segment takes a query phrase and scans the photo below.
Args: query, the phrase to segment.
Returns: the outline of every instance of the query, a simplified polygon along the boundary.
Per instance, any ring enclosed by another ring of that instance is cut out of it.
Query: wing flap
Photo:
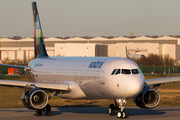
[[[149,79],[145,80],[145,82],[147,85],[160,84],[164,83],[173,82],[180,81],[180,77],[165,77],[167,78],[163,78]]]
[[[28,86],[26,85],[31,85],[31,84],[36,86],[37,87],[41,89],[55,90],[64,91],[69,91],[69,85],[67,84],[60,84],[46,83],[31,82],[21,81],[7,80],[0,80],[0,84],[1,86],[16,87],[20,87],[20,88]]]

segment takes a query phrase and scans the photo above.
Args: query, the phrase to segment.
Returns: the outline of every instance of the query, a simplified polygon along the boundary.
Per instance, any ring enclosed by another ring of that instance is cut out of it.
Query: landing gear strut
[[[44,112],[46,116],[51,116],[51,107],[48,103],[48,105],[46,105],[46,107],[42,109],[38,110],[36,110],[36,115],[38,116],[42,116],[42,112]]]
[[[124,105],[128,102],[124,99],[118,99],[113,101],[115,101],[115,107],[114,104],[110,104],[109,109],[109,115],[111,116],[115,115],[115,111],[117,111],[117,117],[120,118],[127,118],[127,113],[128,112],[124,111]]]

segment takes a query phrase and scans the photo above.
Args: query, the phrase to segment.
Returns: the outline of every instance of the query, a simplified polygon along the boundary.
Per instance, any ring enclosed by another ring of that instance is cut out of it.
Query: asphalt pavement
[[[44,120],[48,119],[53,120],[115,120],[119,119],[115,116],[109,116],[107,107],[52,107],[52,116],[45,116],[45,114],[44,114],[41,116],[40,117],[35,115],[35,111],[33,110],[29,110],[25,108],[1,108],[0,111],[0,119],[7,120],[13,119],[14,120],[25,120],[23,119],[30,120]],[[180,106],[163,106],[161,107],[162,106],[152,109],[141,109],[137,107],[129,107],[125,108],[126,113],[127,111],[128,116],[128,120],[174,120],[179,120],[180,118]]]

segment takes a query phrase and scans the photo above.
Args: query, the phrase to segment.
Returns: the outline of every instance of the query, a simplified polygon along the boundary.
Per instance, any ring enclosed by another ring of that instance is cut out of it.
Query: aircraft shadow
[[[108,107],[54,107],[56,108],[52,108],[52,116],[60,115],[66,113],[71,113],[88,114],[107,114],[108,116]],[[125,110],[128,114],[128,116],[132,116],[145,115],[160,115],[164,114],[169,111],[180,111],[180,109],[179,108],[173,109],[174,108],[168,109],[169,108],[164,108],[158,109],[160,108],[154,109],[142,109],[134,107],[130,108],[132,107],[128,107],[126,108],[125,109]],[[25,110],[20,108],[15,108],[17,109],[0,109],[0,111],[7,111],[18,112],[16,113],[31,111],[35,113],[32,115],[36,116],[35,111],[33,110],[27,110],[29,109]],[[45,116],[44,112],[43,115],[44,116]]]
[[[108,107],[58,107],[58,111],[52,111],[52,115],[54,116],[55,115],[59,115],[65,113],[73,113],[88,114],[108,114]],[[132,108],[131,108],[125,108],[125,110],[128,114],[128,116],[144,115],[158,115],[165,114],[167,110],[168,111],[172,111],[179,110],[180,112],[180,109],[173,109],[169,110],[171,109],[165,110],[149,109]]]

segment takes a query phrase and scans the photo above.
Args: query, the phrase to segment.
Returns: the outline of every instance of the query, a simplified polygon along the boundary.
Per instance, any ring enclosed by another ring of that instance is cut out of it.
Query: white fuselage
[[[125,58],[107,57],[50,57],[46,58],[39,58],[34,60],[29,63],[29,67],[31,67],[31,73],[33,78],[35,82],[52,83],[63,84],[67,83],[71,92],[63,94],[58,94],[58,96],[63,98],[82,99],[117,99],[124,98],[126,99],[135,97],[140,94],[144,86],[144,77],[141,71],[136,63],[130,60]],[[137,72],[133,72],[134,69]]]

